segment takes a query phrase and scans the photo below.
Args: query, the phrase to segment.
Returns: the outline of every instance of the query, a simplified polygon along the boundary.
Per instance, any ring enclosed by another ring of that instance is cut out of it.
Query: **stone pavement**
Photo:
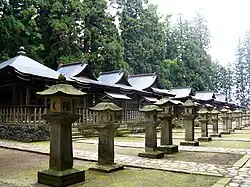
[[[131,167],[136,167],[148,169],[155,169],[167,171],[172,171],[186,173],[208,175],[225,177],[229,177],[233,179],[229,186],[234,186],[238,185],[238,186],[242,185],[249,184],[250,178],[250,160],[241,169],[240,166],[232,166],[211,164],[190,162],[180,161],[176,161],[164,159],[152,159],[133,156],[122,155],[120,154],[115,154],[115,162]],[[38,153],[47,154],[49,153],[49,147],[35,145],[17,142],[5,141],[0,141],[0,147],[4,148],[8,148]],[[97,161],[97,152],[91,152],[78,150],[74,150],[74,158],[90,161]]]
[[[232,179],[228,185],[228,187],[239,187],[237,186],[244,187],[250,187],[250,160],[248,160],[243,167],[242,167],[237,170],[230,170],[230,174]]]
[[[180,146],[179,144],[179,150],[185,151],[189,151],[206,152],[225,153],[238,154],[247,155],[245,154],[250,154],[250,149],[233,148],[229,148],[211,147],[206,147],[196,146],[198,147],[192,146]],[[122,147],[140,148],[144,148],[144,142],[122,142],[115,140],[115,146]],[[95,144],[99,143],[97,139],[82,139],[80,140],[76,140],[73,142],[78,143],[82,143]],[[160,143],[158,140],[158,145],[160,145]]]
[[[211,139],[218,141],[237,141],[250,142],[250,138],[225,138],[221,137],[221,138],[214,137]],[[140,138],[145,138],[145,135],[143,134],[130,134],[125,136],[129,137]],[[185,138],[184,135],[182,136],[173,136],[173,139],[183,139]],[[157,138],[158,139],[162,138],[161,137],[158,133]],[[236,134],[240,134],[240,133],[236,132],[238,133]],[[225,136],[229,136],[231,135],[227,135]],[[245,133],[248,134],[250,133]],[[241,135],[242,134],[243,134],[242,132]],[[195,139],[197,139],[196,137]]]

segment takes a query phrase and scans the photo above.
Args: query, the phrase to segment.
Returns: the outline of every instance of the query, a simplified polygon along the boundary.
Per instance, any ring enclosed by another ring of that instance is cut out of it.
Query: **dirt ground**
[[[86,181],[82,183],[71,186],[74,187],[153,187],[151,186],[160,187],[172,186],[179,187],[190,187],[188,186],[197,187],[208,187],[212,185],[221,178],[208,176],[198,175],[184,174],[168,172],[153,170],[149,170],[130,168],[125,168],[124,170],[109,174],[105,174],[97,172],[90,171],[86,171]],[[48,168],[48,156],[12,150],[8,149],[4,149],[0,148],[0,187],[46,187],[45,185],[37,184],[37,171],[43,170]],[[73,166],[78,169],[83,169],[87,170],[90,166],[94,164],[93,162],[75,161]]]

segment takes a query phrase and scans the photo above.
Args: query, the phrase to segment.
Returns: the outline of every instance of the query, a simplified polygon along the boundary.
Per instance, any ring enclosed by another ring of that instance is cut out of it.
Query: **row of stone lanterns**
[[[44,115],[43,118],[50,123],[50,156],[49,169],[44,171],[38,172],[38,182],[44,184],[55,186],[68,186],[85,180],[85,171],[73,169],[72,129],[71,124],[77,120],[80,116],[73,114],[73,106],[72,97],[78,97],[86,94],[74,88],[73,86],[64,84],[59,84],[50,87],[50,88],[42,92],[38,92],[37,94],[50,99],[50,114]],[[140,157],[158,158],[164,157],[164,153],[171,153],[178,152],[178,146],[173,145],[172,130],[172,120],[174,117],[174,105],[179,105],[178,101],[174,101],[169,99],[163,99],[153,105],[148,105],[141,109],[141,113],[143,111],[148,122],[145,128],[145,152],[139,154]],[[98,164],[89,169],[107,172],[111,172],[119,169],[123,169],[122,165],[115,164],[114,159],[114,136],[119,124],[115,123],[115,113],[120,111],[123,109],[107,100],[98,104],[90,109],[98,113],[98,124],[93,126],[99,133],[98,156]],[[196,146],[200,143],[194,140],[194,120],[197,116],[196,112],[197,108],[195,103],[191,100],[189,100],[184,103],[185,110],[183,116],[186,125],[185,130],[185,141],[180,143],[182,145],[189,145]],[[209,112],[204,108],[199,111],[202,133],[201,137],[198,141],[208,141],[212,139],[208,135],[208,114],[210,113],[213,124],[213,136],[220,136],[218,132],[218,111],[214,109]],[[228,130],[228,118],[231,114],[224,108],[222,111],[223,127],[223,132]],[[162,121],[161,136],[161,145],[157,147],[157,132],[156,128]],[[241,117],[235,115],[234,117],[240,122]],[[236,110],[233,114],[237,114]]]

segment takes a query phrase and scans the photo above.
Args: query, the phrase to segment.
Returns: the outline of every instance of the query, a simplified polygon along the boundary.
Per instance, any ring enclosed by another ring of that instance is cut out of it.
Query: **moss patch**
[[[250,142],[236,141],[213,141],[209,142],[200,142],[200,146],[207,147],[215,147],[230,148],[237,148],[250,149]],[[230,136],[229,134],[228,136]]]
[[[215,164],[222,165],[232,165],[236,163],[237,161],[243,157],[243,155],[234,154],[218,153],[200,152],[194,152],[184,151],[180,151],[180,152],[175,154],[169,155],[165,155],[165,157],[163,158],[174,160],[190,162],[203,163]]]

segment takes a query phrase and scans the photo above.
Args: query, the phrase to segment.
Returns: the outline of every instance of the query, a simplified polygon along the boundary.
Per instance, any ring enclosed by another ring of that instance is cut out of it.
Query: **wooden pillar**
[[[13,82],[12,85],[12,105],[16,105],[16,101],[17,97],[16,98],[17,94],[16,87],[16,83]]]
[[[27,87],[26,90],[26,99],[25,103],[26,105],[30,105],[30,87]]]

